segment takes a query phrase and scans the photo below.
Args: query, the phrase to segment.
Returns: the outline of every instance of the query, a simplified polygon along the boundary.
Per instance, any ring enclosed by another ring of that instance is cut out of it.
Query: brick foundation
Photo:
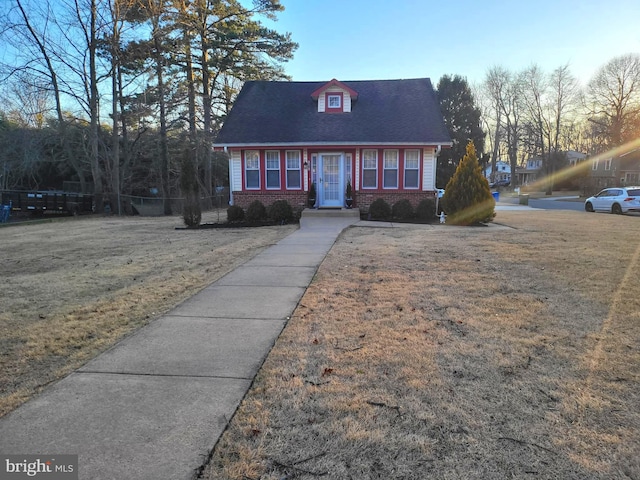
[[[286,200],[290,204],[294,211],[301,210],[307,207],[307,196],[306,192],[298,191],[272,191],[274,192],[264,191],[251,192],[249,191],[243,191],[241,192],[233,192],[234,205],[239,206],[246,210],[247,208],[253,201],[258,200],[266,207],[268,207],[276,201],[279,200]]]
[[[245,210],[253,201],[258,200],[268,207],[277,200],[287,200],[294,210],[300,210],[307,207],[307,196],[306,192],[296,191],[258,191],[254,192],[246,191],[240,192],[233,192],[234,204],[241,207]],[[353,193],[354,199],[353,207],[358,208],[364,213],[368,212],[371,203],[378,198],[382,198],[391,206],[398,201],[407,198],[415,209],[423,199],[430,199],[435,201],[435,192],[431,191],[399,191],[395,192],[381,191],[365,191],[361,190]]]
[[[430,199],[435,201],[436,192],[432,191],[401,191],[397,192],[377,191],[367,191],[361,190],[354,193],[354,207],[358,207],[364,213],[368,212],[370,206],[377,198],[382,198],[391,206],[400,200],[407,198],[415,209],[423,199]]]

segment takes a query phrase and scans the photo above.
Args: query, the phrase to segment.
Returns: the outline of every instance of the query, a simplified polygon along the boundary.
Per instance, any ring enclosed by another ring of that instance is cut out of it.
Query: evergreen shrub
[[[392,211],[390,205],[382,198],[378,198],[372,202],[369,208],[369,214],[372,220],[388,220],[391,216]]]
[[[243,220],[245,215],[242,207],[236,205],[232,205],[227,208],[227,222],[239,222]]]
[[[404,220],[408,220],[414,218],[415,216],[414,208],[408,199],[402,199],[393,204],[392,209],[392,217],[395,219]]]
[[[259,200],[255,200],[250,204],[245,213],[245,217],[248,222],[254,223],[264,221],[267,217],[267,212],[265,206]]]
[[[446,187],[442,201],[444,210],[447,216],[447,223],[459,225],[470,225],[492,221],[495,215],[495,201],[492,196],[488,183],[477,160],[475,149],[473,142],[468,142],[466,153]]]
[[[279,223],[285,223],[291,221],[294,217],[293,210],[291,206],[288,201],[284,200],[276,200],[269,208],[269,218]]]

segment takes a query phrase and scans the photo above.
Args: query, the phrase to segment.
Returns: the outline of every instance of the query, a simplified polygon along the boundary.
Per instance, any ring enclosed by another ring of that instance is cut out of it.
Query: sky
[[[280,0],[285,8],[275,23],[264,22],[281,33],[290,32],[293,40],[300,45],[293,59],[285,64],[285,71],[295,81],[390,79],[430,77],[435,87],[442,75],[462,75],[472,84],[481,83],[489,67],[500,66],[515,72],[536,64],[548,73],[566,64],[581,84],[585,85],[598,69],[614,57],[630,53],[640,53],[640,0],[345,0]]]

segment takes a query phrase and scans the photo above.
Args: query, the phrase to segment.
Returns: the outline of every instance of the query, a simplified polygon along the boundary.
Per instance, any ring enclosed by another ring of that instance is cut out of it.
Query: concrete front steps
[[[357,208],[348,209],[346,208],[325,208],[313,209],[307,208],[302,211],[301,218],[316,218],[327,217],[354,218],[360,219],[360,210]]]

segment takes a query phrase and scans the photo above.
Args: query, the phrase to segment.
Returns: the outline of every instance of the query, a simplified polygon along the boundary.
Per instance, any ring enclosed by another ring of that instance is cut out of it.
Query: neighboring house
[[[232,203],[246,208],[256,198],[266,205],[285,198],[294,208],[307,204],[307,193],[311,184],[316,183],[317,207],[343,207],[347,180],[352,183],[354,206],[367,210],[373,200],[382,196],[391,204],[402,198],[408,198],[415,207],[422,198],[435,198],[436,158],[441,148],[451,146],[451,141],[442,117],[436,95],[429,78],[405,80],[290,82],[253,81],[245,83],[213,146],[229,153],[230,180]]]
[[[527,159],[526,167],[516,167],[516,174],[518,178],[518,185],[527,185],[536,181],[540,175],[543,164],[542,158],[538,156]]]
[[[516,170],[516,174],[520,185],[527,185],[535,182],[544,176],[543,168],[544,164],[542,157],[538,156],[535,156],[528,159],[524,167],[518,167]],[[570,166],[574,166],[579,163],[586,160],[587,156],[586,154],[572,150],[564,152],[567,163]]]
[[[640,149],[635,149],[616,156],[611,157],[595,156],[591,161],[591,174],[592,186],[598,189],[610,187],[615,187],[629,185],[638,185],[640,182]]]
[[[570,150],[566,152],[566,158],[570,167],[572,167],[586,160],[587,156],[586,154],[572,150]]]
[[[484,173],[485,177],[491,182],[508,181],[510,182],[511,178],[511,167],[509,163],[501,160],[497,160],[496,163],[495,177],[492,177],[492,168],[491,164],[486,168]]]

